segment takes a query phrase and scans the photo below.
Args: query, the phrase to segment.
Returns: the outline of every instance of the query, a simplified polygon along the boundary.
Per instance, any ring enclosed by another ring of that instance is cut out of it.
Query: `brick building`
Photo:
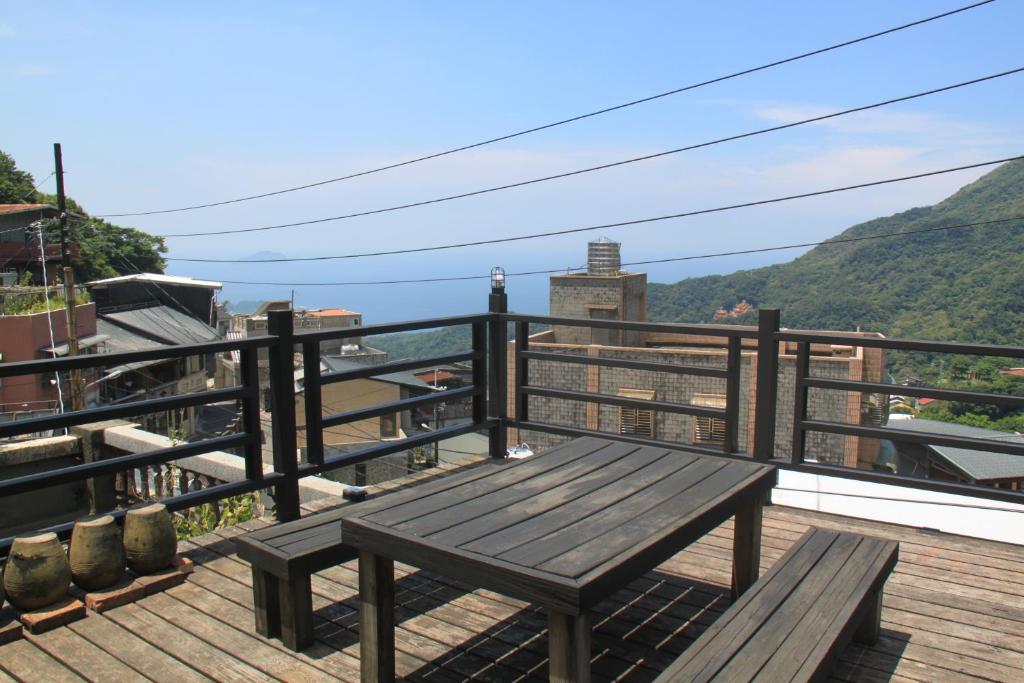
[[[530,361],[529,384],[534,385],[715,408],[725,406],[725,379],[548,361]],[[672,334],[628,333],[622,343],[605,331],[591,328],[558,326],[530,337],[532,350],[725,369],[727,354],[724,337]],[[722,445],[725,425],[715,419],[534,396],[530,398],[530,420],[613,433],[631,433],[683,444]],[[602,271],[603,262],[585,274],[551,277],[551,315],[620,320],[646,320],[646,275]],[[816,344],[811,347],[811,373],[820,377],[884,382],[884,349]],[[884,424],[887,397],[814,389],[809,394],[810,418],[861,424]],[[809,433],[805,455],[822,463],[871,468],[878,458],[878,441],[823,433]],[[757,367],[757,340],[742,341],[738,444],[740,451],[750,451],[753,439]],[[796,366],[795,345],[780,346],[776,449],[779,454],[790,453]],[[510,442],[526,442],[540,451],[566,440],[553,434],[511,431]],[[602,240],[604,262],[618,261],[617,244]],[[509,377],[514,377],[515,355],[509,349]],[[509,407],[515,408],[510,386]],[[609,245],[614,245],[614,256],[608,257]],[[865,337],[880,337],[874,333],[858,333]],[[593,242],[588,256],[594,261]]]

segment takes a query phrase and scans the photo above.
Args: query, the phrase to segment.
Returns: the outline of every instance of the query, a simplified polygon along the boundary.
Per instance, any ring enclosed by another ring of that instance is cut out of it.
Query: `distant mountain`
[[[841,330],[863,329],[900,337],[1006,344],[1024,344],[1024,220],[977,227],[931,232],[858,242],[820,245],[791,262],[728,274],[685,279],[674,284],[650,284],[648,313],[651,320],[671,321],[752,323],[759,307],[779,307],[784,326]],[[936,205],[914,209],[849,228],[832,240],[878,235],[909,233],[945,226],[1024,216],[1024,161],[1005,164]]]
[[[1024,342],[1024,220],[977,227],[929,232],[855,242],[822,244],[790,262],[727,274],[684,279],[674,284],[649,283],[648,319],[664,321],[753,324],[759,307],[780,307],[783,326],[839,330],[863,329],[900,337],[1018,345]],[[915,232],[953,225],[1024,216],[1024,160],[1005,164],[936,205],[914,209],[851,227],[830,240]],[[431,355],[465,349],[469,335],[452,329],[375,338],[373,344],[391,352],[393,358]],[[894,353],[890,359],[891,370],[920,372],[929,358],[898,359]]]

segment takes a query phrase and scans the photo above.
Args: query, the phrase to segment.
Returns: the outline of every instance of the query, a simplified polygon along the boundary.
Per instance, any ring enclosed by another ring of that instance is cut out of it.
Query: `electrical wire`
[[[205,263],[270,263],[318,261],[348,259],[438,251],[468,247],[521,241],[651,223],[766,205],[878,186],[935,176],[1023,159],[1024,155],[1006,158],[899,177],[839,187],[705,209],[695,210],[660,216],[582,227],[549,231],[531,234],[424,247],[324,256],[264,259],[221,259],[164,257],[166,261]]]
[[[48,288],[45,284],[47,282],[45,244],[43,234],[43,227],[40,222],[38,229],[38,234],[40,245],[40,251],[42,274],[42,278],[44,283],[44,298],[47,314],[47,318],[51,345],[51,349],[56,347],[53,323],[48,292]],[[65,412],[61,382],[59,372],[54,372],[60,410],[60,415]]]
[[[1010,70],[918,93],[779,125],[641,156],[561,173],[448,196],[336,216],[289,223],[257,227],[181,233],[165,233],[158,236],[165,238],[181,238],[271,231],[327,223],[437,204],[551,181],[650,160],[797,127],[886,106],[956,89],[1023,72],[1024,66]]]
[[[942,13],[814,50],[649,96],[560,120],[443,151],[338,177],[269,192],[245,196],[227,200],[159,210],[98,214],[103,218],[166,214],[220,206],[269,197],[339,182],[450,155],[579,121],[744,76],[840,49],[968,11],[994,2],[994,0],[983,0]]]

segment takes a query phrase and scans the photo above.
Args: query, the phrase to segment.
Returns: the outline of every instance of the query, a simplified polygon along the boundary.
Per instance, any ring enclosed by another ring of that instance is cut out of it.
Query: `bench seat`
[[[304,518],[254,531],[234,539],[237,555],[252,566],[255,621],[256,632],[266,637],[280,637],[284,644],[297,652],[313,643],[311,573],[357,558],[358,552],[342,542],[340,519],[346,507],[337,509],[314,514]]]
[[[656,681],[812,681],[828,675],[838,655],[852,638],[870,645],[877,640],[880,624],[881,598],[884,583],[898,560],[898,542],[812,528],[761,578],[700,636]]]

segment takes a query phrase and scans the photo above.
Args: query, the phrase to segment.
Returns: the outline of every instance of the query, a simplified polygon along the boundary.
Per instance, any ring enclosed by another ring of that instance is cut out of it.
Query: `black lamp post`
[[[490,431],[490,456],[504,458],[507,454],[507,419],[506,398],[507,366],[506,361],[507,325],[501,314],[507,313],[507,295],[505,291],[505,272],[499,265],[491,269],[491,291],[489,297],[489,312],[493,315],[489,326],[490,348],[488,370],[489,377],[488,388],[488,416],[495,421]]]

